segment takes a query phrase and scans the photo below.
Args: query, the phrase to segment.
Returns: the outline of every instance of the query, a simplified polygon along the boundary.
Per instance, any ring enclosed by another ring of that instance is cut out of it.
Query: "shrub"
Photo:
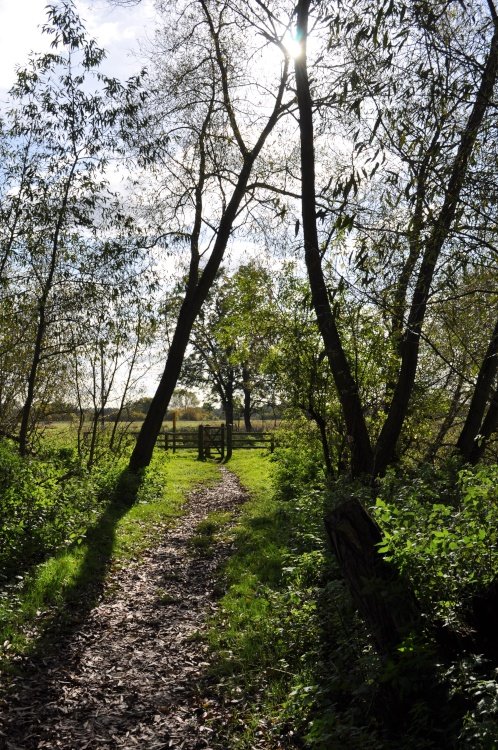
[[[23,572],[27,567],[39,562],[63,547],[82,538],[87,528],[107,500],[120,469],[119,464],[102,463],[90,472],[80,466],[74,449],[62,447],[46,448],[39,457],[20,457],[15,446],[7,440],[0,440],[0,492],[2,499],[0,506],[0,582]]]
[[[382,528],[384,537],[381,551],[411,578],[424,609],[450,622],[458,619],[469,598],[479,588],[484,587],[498,575],[498,466],[494,465],[456,471],[452,468],[438,471],[426,468],[411,477],[397,477],[391,472],[383,482],[374,509],[375,515]]]

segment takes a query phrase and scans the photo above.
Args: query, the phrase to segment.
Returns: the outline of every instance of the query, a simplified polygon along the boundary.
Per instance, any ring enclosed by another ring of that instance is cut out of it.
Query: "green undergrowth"
[[[233,529],[234,552],[223,570],[225,593],[210,633],[210,640],[214,656],[212,679],[233,710],[228,724],[216,727],[219,741],[236,750],[253,748],[255,738],[278,739],[279,747],[303,747],[304,737],[313,731],[313,715],[319,700],[318,675],[322,637],[320,606],[323,579],[327,577],[330,561],[325,551],[322,527],[321,496],[323,486],[319,478],[304,497],[279,491],[284,456],[281,450],[274,459],[257,453],[235,453],[229,466],[250,494]],[[309,746],[321,747],[311,739]]]
[[[248,750],[256,746],[313,750],[443,750],[498,750],[498,681],[494,656],[496,612],[482,610],[486,588],[497,584],[498,467],[420,466],[411,472],[400,466],[379,484],[376,505],[371,491],[345,477],[325,483],[318,452],[300,430],[283,439],[273,458],[261,455],[236,453],[229,465],[251,494],[232,529],[233,554],[224,568],[223,596],[209,636],[213,651],[212,690],[230,707],[228,720],[213,726],[220,747]],[[401,643],[398,658],[382,660],[357,612],[324,536],[323,512],[356,495],[375,514],[384,536],[378,549],[410,581],[420,605],[424,627]],[[488,618],[488,656],[452,646],[471,633],[474,600]],[[443,652],[434,651],[434,634],[443,639]]]
[[[168,455],[158,450],[140,482],[125,471],[123,463],[114,465],[109,470],[107,481],[100,489],[99,499],[93,498],[94,506],[100,509],[86,530],[80,532],[75,540],[69,539],[65,547],[4,586],[0,593],[0,644],[3,648],[3,666],[11,665],[23,654],[35,652],[46,647],[46,640],[57,639],[60,628],[71,621],[83,617],[100,591],[109,569],[121,566],[136,558],[156,541],[182,512],[182,503],[186,494],[197,484],[213,483],[219,475],[216,465],[196,461],[193,457]]]

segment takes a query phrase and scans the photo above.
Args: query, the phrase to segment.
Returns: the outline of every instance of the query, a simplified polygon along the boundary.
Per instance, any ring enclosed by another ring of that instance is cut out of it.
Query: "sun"
[[[303,50],[301,42],[297,39],[293,33],[289,29],[286,33],[282,39],[282,43],[288,55],[293,59],[295,59],[301,56]]]

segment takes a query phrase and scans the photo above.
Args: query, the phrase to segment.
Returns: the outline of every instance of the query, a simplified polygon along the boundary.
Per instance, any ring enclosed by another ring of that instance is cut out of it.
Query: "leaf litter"
[[[125,567],[111,571],[101,597],[84,622],[79,624],[67,640],[61,639],[59,650],[28,662],[0,697],[0,750],[111,750],[139,748],[143,750],[229,750],[217,742],[213,726],[231,717],[234,708],[212,689],[206,693],[209,652],[203,636],[211,616],[216,612],[219,593],[218,568],[230,553],[231,541],[219,540],[210,551],[193,551],[189,544],[200,521],[210,513],[232,511],[247,497],[235,476],[221,466],[221,480],[216,486],[201,489],[191,495],[179,524],[168,532],[159,545]],[[261,738],[255,739],[254,748],[269,748]]]

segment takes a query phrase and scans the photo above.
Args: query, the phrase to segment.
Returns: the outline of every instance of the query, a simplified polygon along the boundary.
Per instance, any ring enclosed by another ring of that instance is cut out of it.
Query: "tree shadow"
[[[54,720],[51,707],[59,703],[61,686],[57,684],[57,674],[60,669],[70,672],[75,658],[70,649],[78,630],[86,621],[101,597],[112,559],[116,540],[116,529],[119,522],[136,501],[144,475],[130,473],[127,469],[120,476],[105,510],[86,534],[86,546],[76,577],[63,589],[61,597],[38,626],[33,641],[25,656],[14,660],[10,676],[5,685],[4,700],[0,702],[0,748],[4,747],[3,738],[8,737],[13,744],[6,747],[21,747],[25,750],[36,750],[47,729]]]
[[[50,607],[46,617],[37,628],[36,639],[27,652],[28,661],[33,664],[47,657],[56,647],[58,652],[62,645],[85,619],[101,597],[113,554],[116,538],[116,529],[119,522],[135,503],[143,480],[143,474],[136,474],[124,469],[119,477],[108,504],[98,519],[88,530],[85,537],[85,550],[77,574],[69,584],[64,587],[56,603]],[[75,550],[74,546],[64,552]]]

